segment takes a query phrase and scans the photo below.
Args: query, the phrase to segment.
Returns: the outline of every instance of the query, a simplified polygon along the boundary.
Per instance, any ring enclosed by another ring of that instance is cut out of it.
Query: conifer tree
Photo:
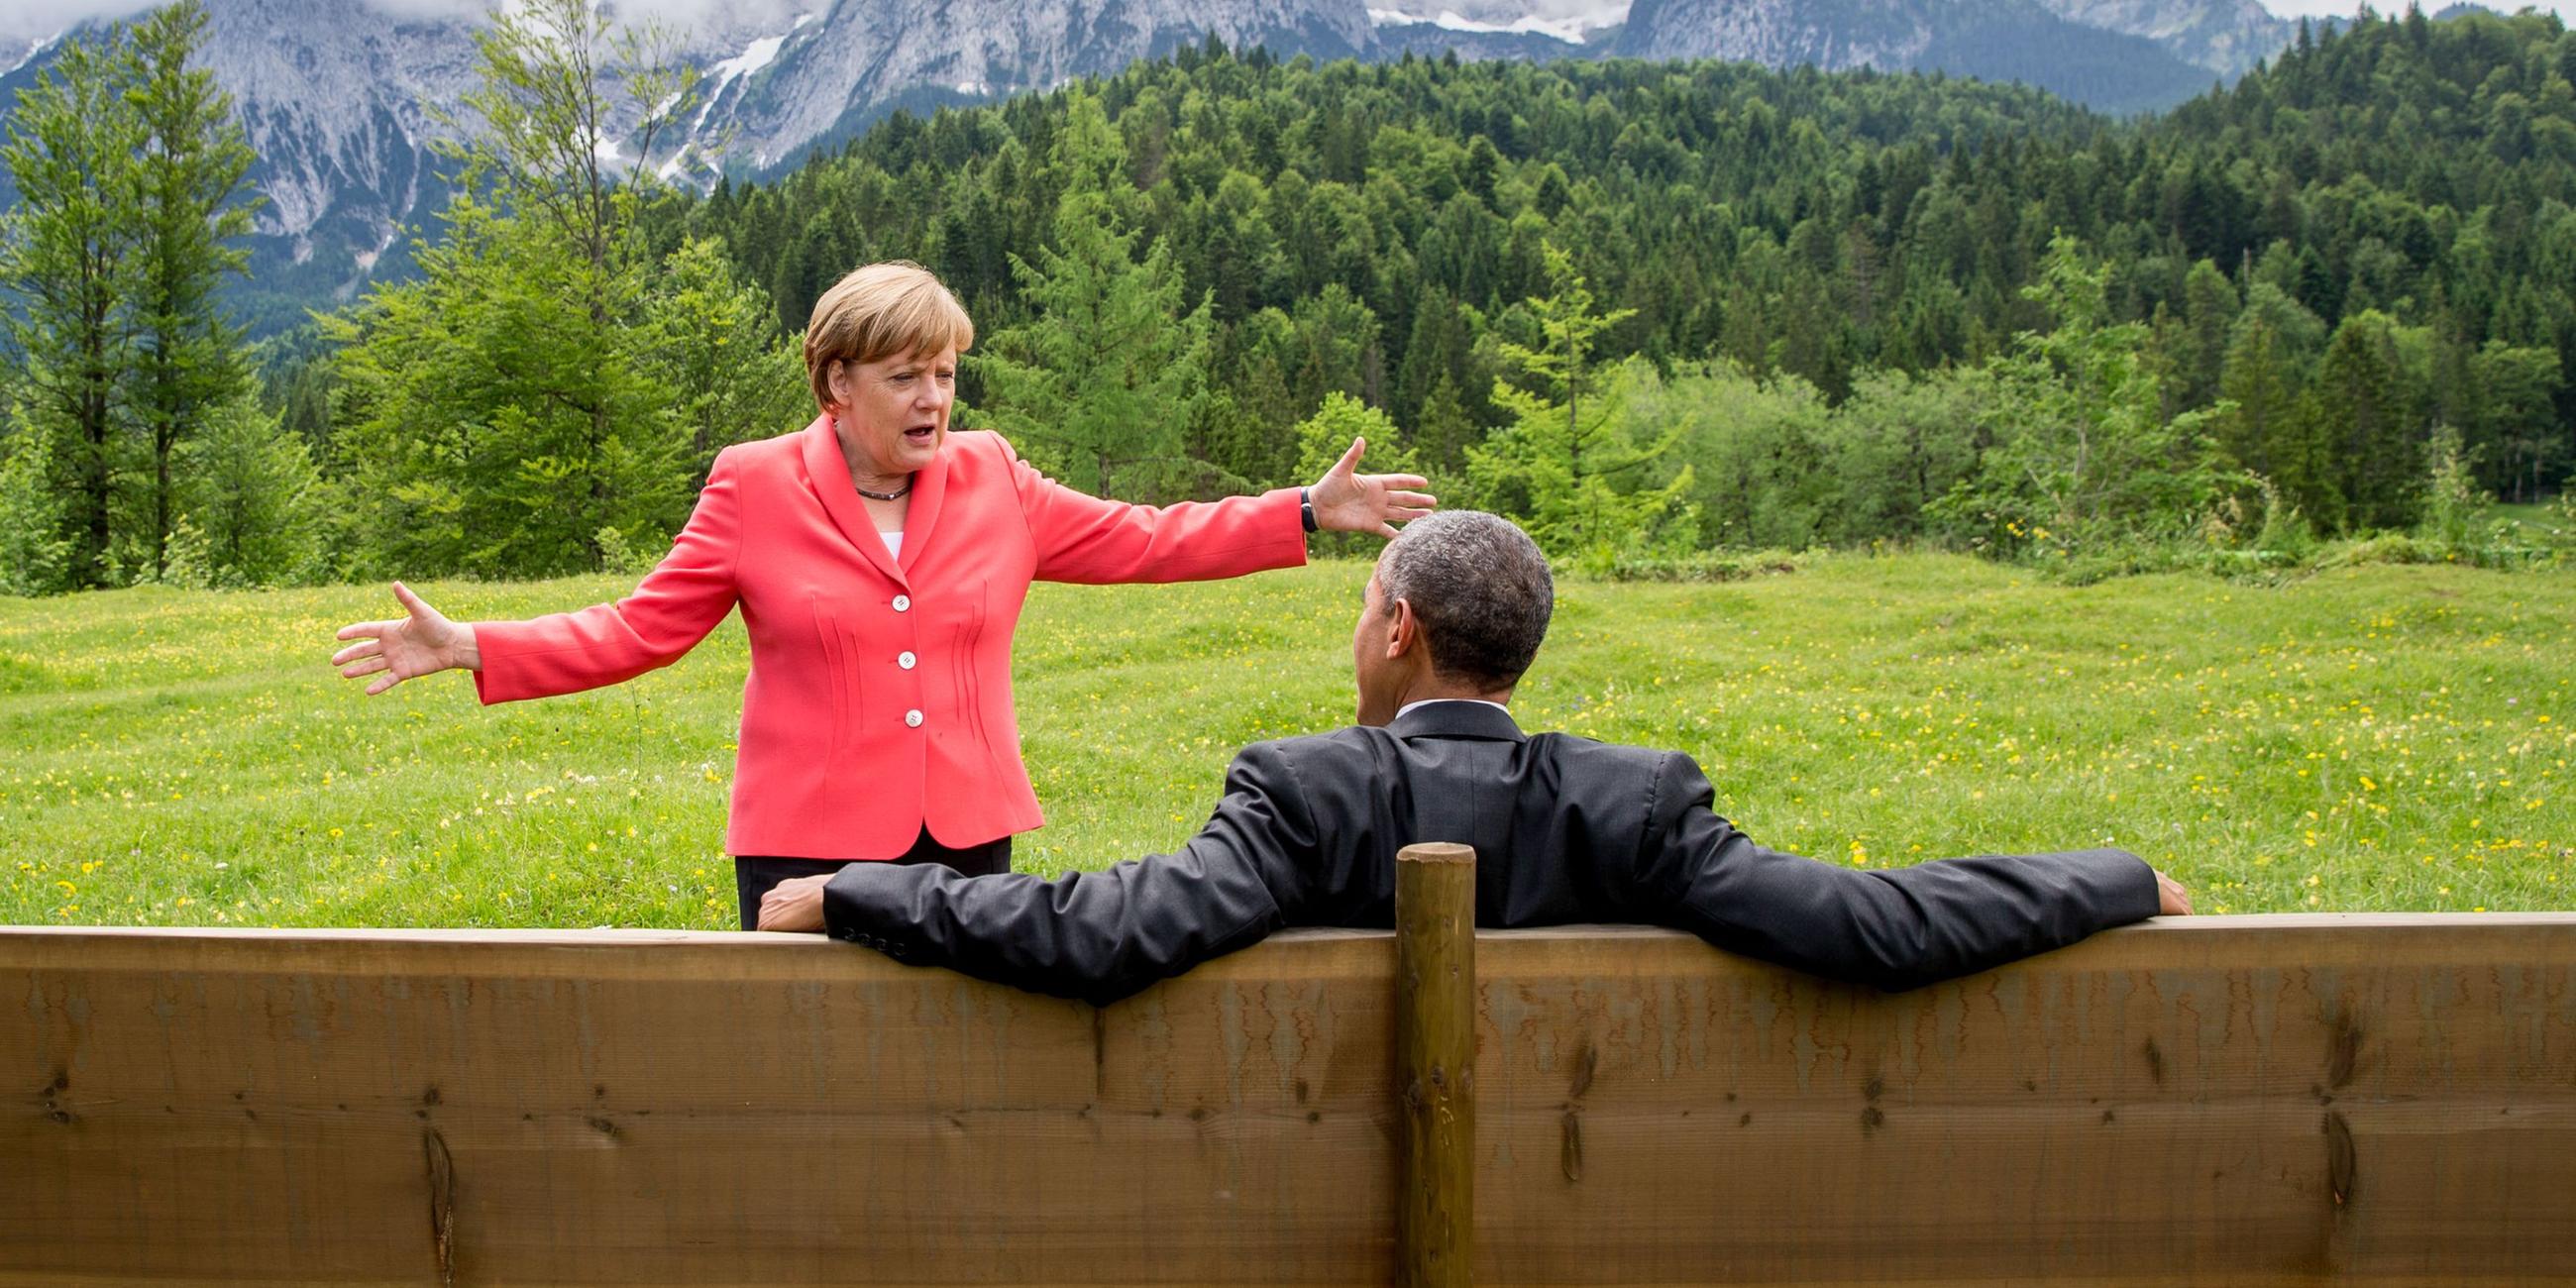
[[[2304,404],[2278,333],[2268,318],[2256,312],[2246,317],[2227,353],[2218,389],[2226,405],[2213,424],[2215,438],[2234,464],[2269,480],[2285,500],[2299,508],[2311,521],[2330,528],[2341,523],[2341,496],[2331,489],[2313,432],[2314,422]]]
[[[238,329],[226,319],[214,295],[225,274],[244,274],[247,253],[228,242],[249,232],[255,201],[236,200],[253,156],[228,95],[217,88],[211,72],[187,66],[201,40],[207,17],[197,0],[181,0],[156,11],[132,28],[123,52],[126,97],[141,129],[141,148],[135,160],[133,228],[135,242],[133,408],[151,460],[151,563],[156,575],[163,571],[177,497],[172,477],[173,452],[214,409],[240,392],[245,382]]]
[[[67,41],[57,61],[20,92],[0,150],[19,194],[0,234],[0,282],[15,299],[5,318],[20,369],[17,386],[25,430],[47,440],[40,456],[64,497],[65,580],[73,587],[102,586],[110,581],[118,491],[129,469],[120,438],[128,417],[134,336],[136,165],[143,132],[125,97],[121,32],[100,39]]]
[[[1697,521],[1683,501],[1693,476],[1687,465],[1660,487],[1644,486],[1647,469],[1678,442],[1677,428],[1640,443],[1622,416],[1614,370],[1594,357],[1601,333],[1631,315],[1629,310],[1600,311],[1586,281],[1565,252],[1549,243],[1542,248],[1552,294],[1527,301],[1541,342],[1535,347],[1504,341],[1499,354],[1519,373],[1522,384],[1497,378],[1492,398],[1514,421],[1466,452],[1470,489],[1485,505],[1519,516],[1541,546],[1597,562],[1633,556],[1690,539]]]
[[[2543,480],[2570,461],[2567,431],[2556,423],[2554,398],[2565,382],[2557,354],[2549,349],[2490,340],[2468,359],[2468,387],[2476,392],[2476,418],[2468,430],[2473,462],[2503,484],[2504,493],[2516,502],[2538,501]]]
[[[270,586],[304,581],[321,572],[322,483],[304,439],[282,429],[276,416],[263,411],[247,393],[198,413],[203,425],[177,449],[185,477],[174,522],[174,544],[190,548],[173,554],[170,570],[177,581],[215,587]]]
[[[2315,394],[2321,444],[2333,483],[2346,505],[2345,522],[2358,528],[2402,528],[2414,524],[2421,499],[2415,492],[2426,431],[2415,422],[2415,400],[2393,319],[2375,309],[2350,315],[2337,327],[2318,370]]]
[[[1446,470],[1458,468],[1464,461],[1466,449],[1476,438],[1478,427],[1468,413],[1455,382],[1444,372],[1434,382],[1415,419],[1412,437],[1425,470]]]
[[[2180,388],[2171,393],[2171,401],[2180,411],[2207,407],[2217,400],[2232,329],[2240,308],[2237,292],[2226,276],[2207,260],[2196,262],[2185,278],[2183,311],[2175,372]]]
[[[1210,326],[1206,300],[1184,306],[1182,276],[1161,240],[1150,243],[1141,262],[1130,257],[1139,234],[1120,230],[1114,203],[1094,191],[1077,189],[1065,197],[1055,225],[1057,249],[1040,248],[1035,263],[1014,256],[1013,268],[1033,320],[998,333],[969,357],[987,391],[984,412],[1034,459],[1062,472],[1068,484],[1097,495],[1153,500],[1177,495],[1199,483],[1203,465],[1187,456],[1186,437],[1206,398]]]
[[[0,594],[28,596],[63,591],[71,543],[62,535],[64,507],[49,457],[51,442],[15,417],[0,438]]]

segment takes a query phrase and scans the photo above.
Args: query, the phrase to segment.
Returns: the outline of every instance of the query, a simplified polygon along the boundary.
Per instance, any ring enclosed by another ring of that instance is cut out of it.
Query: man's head
[[[1442,511],[1411,522],[1383,551],[1367,587],[1353,641],[1359,724],[1384,725],[1405,703],[1432,697],[1475,697],[1504,702],[1538,651],[1554,606],[1552,578],[1545,558],[1527,534],[1505,519],[1477,511]]]

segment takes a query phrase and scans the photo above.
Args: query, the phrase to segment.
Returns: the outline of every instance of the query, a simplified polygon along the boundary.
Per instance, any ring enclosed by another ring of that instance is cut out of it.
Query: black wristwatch
[[[1317,532],[1319,528],[1312,500],[1310,487],[1300,487],[1301,520],[1304,532],[1311,533]]]

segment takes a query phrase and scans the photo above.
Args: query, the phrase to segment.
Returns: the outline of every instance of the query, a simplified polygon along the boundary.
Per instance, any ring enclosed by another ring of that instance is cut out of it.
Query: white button
[[[916,728],[922,725],[924,719],[923,714],[919,709],[908,710],[904,718],[906,726]]]
[[[906,670],[914,669],[917,661],[916,655],[911,651],[899,653],[898,662],[899,667]]]
[[[908,596],[899,594],[892,601],[893,610],[900,613],[908,611],[911,602]]]

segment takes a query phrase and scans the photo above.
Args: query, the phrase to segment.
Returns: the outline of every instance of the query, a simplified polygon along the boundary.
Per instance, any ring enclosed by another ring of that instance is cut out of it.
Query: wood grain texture
[[[1472,847],[1450,843],[1420,843],[1403,847],[1397,856],[1395,906],[1396,1074],[1405,1138],[1399,1161],[1397,1280],[1400,1288],[1464,1288],[1472,1282],[1475,1150],[1475,1054],[1478,1036],[1475,949],[1476,857]]]
[[[237,932],[0,929],[0,1284],[1367,1283],[1391,1280],[1400,1110],[1393,1074],[1393,938],[1305,931],[1211,964],[1106,1011],[985,985],[810,937],[681,933]],[[1895,996],[1821,983],[1662,932],[1596,927],[1480,936],[1475,1277],[1483,1283],[2576,1284],[2576,915],[2189,918],[2124,930],[1996,972]]]

